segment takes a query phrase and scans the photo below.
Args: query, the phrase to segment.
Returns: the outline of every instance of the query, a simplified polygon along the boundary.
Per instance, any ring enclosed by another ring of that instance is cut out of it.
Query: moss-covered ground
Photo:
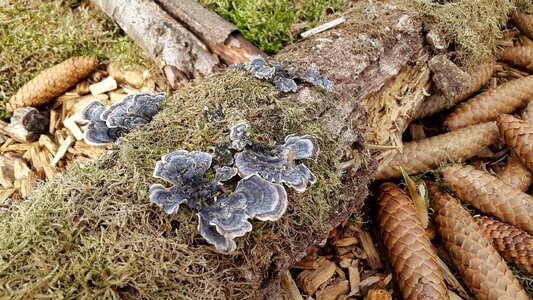
[[[338,10],[342,9],[348,1],[344,0],[300,0],[296,1],[288,0],[201,0],[199,1],[238,27],[246,38],[264,51],[269,54],[274,54],[280,51],[284,46],[297,40],[299,33],[303,30],[313,28],[324,13],[327,8]]]
[[[164,109],[149,125],[137,128],[116,145],[112,153],[84,168],[74,168],[64,176],[47,182],[34,194],[14,207],[12,213],[0,216],[0,298],[26,299],[43,297],[80,299],[100,297],[117,298],[203,298],[207,297],[241,299],[252,296],[276,260],[300,254],[299,243],[306,243],[326,226],[329,210],[340,203],[341,174],[336,171],[340,163],[336,146],[320,129],[320,113],[334,105],[327,94],[323,103],[303,104],[277,96],[273,86],[241,72],[231,72],[213,76],[182,88],[165,102]],[[149,185],[160,181],[152,177],[155,162],[163,155],[178,149],[209,151],[214,144],[228,142],[227,128],[241,119],[249,121],[255,140],[282,143],[285,136],[291,133],[310,134],[318,138],[321,150],[318,161],[305,161],[317,178],[317,183],[303,194],[288,190],[290,204],[286,214],[279,222],[254,222],[253,232],[236,240],[240,251],[237,255],[220,255],[198,234],[195,212],[185,207],[171,217],[151,203],[148,196]],[[204,106],[211,108],[220,107],[226,117],[223,122],[208,122],[201,112]]]

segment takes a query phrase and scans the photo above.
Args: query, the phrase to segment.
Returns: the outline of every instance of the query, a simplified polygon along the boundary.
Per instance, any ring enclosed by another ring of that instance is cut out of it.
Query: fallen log
[[[234,64],[248,62],[252,57],[259,56],[264,56],[265,54],[245,39],[235,26],[225,21],[218,15],[203,7],[196,0],[155,0],[165,11],[202,41],[208,47],[210,51],[221,59],[226,64]]]
[[[244,62],[254,56],[263,55],[261,51],[245,40],[235,27],[194,1],[190,0],[181,1],[163,0],[122,0],[118,1],[104,0],[92,0],[97,6],[118,23],[121,28],[150,56],[163,71],[172,88],[175,88],[195,78],[203,77],[221,69],[220,63],[230,64]]]

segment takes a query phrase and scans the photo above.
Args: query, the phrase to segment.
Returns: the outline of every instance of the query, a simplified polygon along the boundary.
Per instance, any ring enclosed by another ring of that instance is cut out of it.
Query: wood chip
[[[354,296],[359,295],[360,289],[359,291],[360,279],[360,274],[357,267],[348,267],[348,275],[349,279],[350,291],[349,296]]]
[[[0,203],[4,203],[6,199],[7,199],[12,196],[12,195],[16,190],[13,188],[9,188],[5,189],[0,189]]]
[[[347,268],[351,266],[354,261],[353,259],[343,259],[339,261],[339,266],[342,268]]]
[[[39,146],[44,147],[51,153],[56,153],[58,148],[57,143],[56,145],[49,136],[45,135],[41,135],[38,141]]]
[[[383,268],[383,264],[379,255],[375,247],[374,246],[372,239],[369,233],[365,231],[361,231],[359,235],[359,239],[360,239],[363,250],[366,254],[369,265],[374,269],[379,269]]]
[[[18,159],[14,161],[14,176],[15,180],[25,179],[29,178],[31,171],[31,170],[24,161]]]
[[[64,112],[65,116],[70,116],[76,114],[80,112],[90,103],[94,101],[101,101],[104,105],[109,98],[110,97],[106,94],[95,95],[97,96],[89,95],[74,99],[71,101],[65,102],[62,108],[62,112]]]
[[[107,78],[97,83],[90,85],[89,88],[90,91],[93,96],[105,93],[106,92],[114,90],[117,88],[117,83],[113,77],[109,76]]]
[[[80,141],[76,141],[74,148],[81,153],[90,158],[95,159],[96,159],[103,155],[104,151],[106,150],[106,146],[95,146],[89,145],[82,140]]]
[[[20,179],[15,181],[15,188],[19,187],[18,188],[19,192],[22,197],[25,198],[31,193],[33,184],[33,181],[28,179]]]
[[[292,268],[308,270],[314,270],[318,269],[319,265],[316,261],[302,261],[295,263],[292,267]]]
[[[370,289],[365,299],[368,300],[392,300],[392,296],[388,291],[381,289],[372,289],[371,291]]]
[[[52,167],[56,166],[58,162],[62,159],[67,152],[69,147],[74,143],[74,139],[69,135],[61,144],[53,159],[50,164]]]
[[[353,259],[358,257],[352,252],[351,252],[343,255],[339,255],[336,257],[340,260],[349,259]]]
[[[70,132],[75,138],[78,141],[83,139],[84,135],[76,123],[76,121],[80,119],[80,115],[76,114],[69,117],[63,121],[63,124]]]
[[[41,151],[38,143],[33,143],[29,150],[28,149],[29,156],[28,160],[31,162],[32,168],[36,173],[37,177],[41,179],[45,179],[45,175],[43,167],[41,163],[39,154]]]
[[[127,95],[124,91],[125,90],[121,88],[119,89],[118,89],[108,93],[109,97],[110,104],[113,104],[121,100]]]
[[[11,138],[7,138],[0,148],[0,151],[5,152],[5,150],[7,147],[15,142],[15,140]]]
[[[316,299],[319,300],[336,300],[340,295],[344,295],[348,293],[350,289],[349,282],[348,280],[342,280],[316,293]]]
[[[47,179],[50,179],[56,176],[57,174],[52,168],[50,165],[50,160],[47,156],[47,155],[48,154],[43,151],[42,150],[39,154],[39,160],[44,172]]]
[[[56,131],[57,126],[59,123],[60,115],[57,111],[53,110],[50,110],[50,118],[49,129],[49,133],[52,134]]]
[[[310,295],[314,293],[318,288],[322,284],[332,277],[336,269],[336,265],[332,262],[322,257],[317,260],[319,267],[315,270],[303,270],[297,278],[297,280],[306,293],[306,294]]]
[[[2,166],[0,169],[0,184],[5,188],[9,188],[13,187],[14,181],[15,180],[14,176],[14,172],[12,168],[10,169],[5,166]]]
[[[358,244],[358,239],[355,237],[347,237],[349,238],[345,238],[334,241],[334,245],[337,247],[345,247]]]
[[[303,298],[300,292],[289,271],[284,271],[286,272],[281,273],[280,277],[281,279],[281,285],[284,291],[287,298],[287,300],[303,300]]]
[[[337,278],[346,279],[346,275],[344,271],[338,266],[336,266],[336,270],[335,271],[337,275]]]
[[[366,293],[363,291],[369,290],[371,286],[378,283],[382,280],[381,275],[380,277],[378,273],[377,275],[373,275],[368,277],[361,281],[360,280],[359,288],[363,293],[364,294]]]
[[[2,152],[17,152],[21,153],[25,152],[30,148],[31,144],[29,143],[14,143],[16,144],[12,144],[0,150]]]

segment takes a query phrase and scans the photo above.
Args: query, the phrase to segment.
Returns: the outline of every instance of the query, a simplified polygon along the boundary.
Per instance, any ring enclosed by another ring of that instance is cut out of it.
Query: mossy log
[[[395,5],[362,1],[343,14],[346,23],[289,47],[273,59],[292,69],[313,67],[335,83],[333,92],[328,93],[303,84],[295,94],[279,94],[269,82],[256,79],[244,71],[220,73],[188,84],[166,100],[162,112],[148,125],[136,128],[118,142],[111,152],[89,166],[73,168],[63,176],[47,182],[27,199],[13,206],[8,214],[0,216],[0,298],[95,298],[99,297],[133,299],[156,298],[233,299],[270,298],[280,292],[278,276],[306,254],[310,247],[323,241],[331,230],[354,213],[360,213],[377,164],[371,156],[382,158],[401,145],[401,135],[415,109],[423,98],[423,88],[428,82],[427,53],[421,23],[408,12]],[[302,194],[288,190],[289,206],[284,218],[276,222],[253,222],[253,232],[236,239],[238,250],[230,255],[218,254],[198,233],[195,212],[185,207],[170,216],[149,202],[148,186],[159,181],[151,176],[155,163],[162,155],[178,149],[210,152],[214,144],[224,142],[223,131],[240,120],[249,121],[255,140],[282,143],[285,136],[292,133],[314,135],[319,141],[321,150],[318,160],[307,165],[317,177],[317,183]],[[210,109],[221,108],[225,118],[220,122],[210,122],[201,114],[205,105]]]

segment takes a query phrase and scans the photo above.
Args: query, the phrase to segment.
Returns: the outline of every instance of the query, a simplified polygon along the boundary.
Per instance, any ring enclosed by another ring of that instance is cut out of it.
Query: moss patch
[[[467,0],[447,1],[444,5],[431,0],[403,0],[404,4],[408,7],[419,13],[422,17],[427,18],[427,22],[434,25],[443,32],[448,40],[456,43],[458,52],[458,60],[468,67],[471,67],[482,60],[492,55],[492,51],[495,49],[497,40],[500,36],[500,28],[506,24],[509,14],[515,7],[512,1],[506,0]]]
[[[4,107],[9,98],[24,84],[41,71],[72,56],[79,55],[93,55],[103,59],[107,58],[134,67],[152,68],[153,64],[137,45],[128,37],[102,11],[80,7],[76,0],[68,2],[57,0],[48,1],[42,0],[23,0],[21,1],[3,1],[0,6],[0,60],[3,64],[0,68],[0,118],[6,118]]]
[[[199,2],[207,6],[214,11],[239,28],[247,40],[253,43],[267,53],[272,54],[279,52],[284,46],[295,41],[298,33],[303,30],[311,28],[318,23],[320,17],[324,12],[326,8],[331,7],[337,10],[342,9],[348,1],[344,0],[301,0],[297,1],[283,0],[200,0]],[[300,29],[294,31],[295,34],[291,34],[291,27],[296,24],[301,24]]]
[[[310,244],[317,234],[331,226],[328,222],[333,207],[346,205],[341,196],[341,173],[336,170],[340,163],[336,145],[321,130],[320,113],[336,104],[329,95],[324,94],[320,103],[304,104],[277,97],[272,86],[240,72],[219,74],[186,86],[165,102],[163,111],[148,125],[132,131],[116,147],[114,152],[84,168],[73,168],[62,177],[47,182],[28,199],[14,206],[11,214],[0,217],[0,297],[19,298],[51,297],[82,298],[106,297],[135,298],[227,298],[242,299],[255,296],[265,278],[275,274],[278,263],[287,263],[288,258],[305,254],[302,244]],[[233,255],[219,255],[197,232],[197,219],[194,212],[183,206],[177,214],[168,217],[160,208],[150,204],[148,193],[149,185],[159,181],[151,177],[155,163],[163,154],[179,149],[209,151],[214,143],[225,142],[223,132],[238,120],[248,120],[256,140],[281,143],[288,133],[312,134],[319,140],[321,151],[317,162],[305,162],[319,181],[302,195],[287,188],[290,204],[286,214],[279,222],[253,222],[254,230],[244,237],[235,239],[240,251]],[[208,123],[201,113],[203,106],[220,107],[227,118],[223,122]],[[365,188],[370,179],[357,178]]]

